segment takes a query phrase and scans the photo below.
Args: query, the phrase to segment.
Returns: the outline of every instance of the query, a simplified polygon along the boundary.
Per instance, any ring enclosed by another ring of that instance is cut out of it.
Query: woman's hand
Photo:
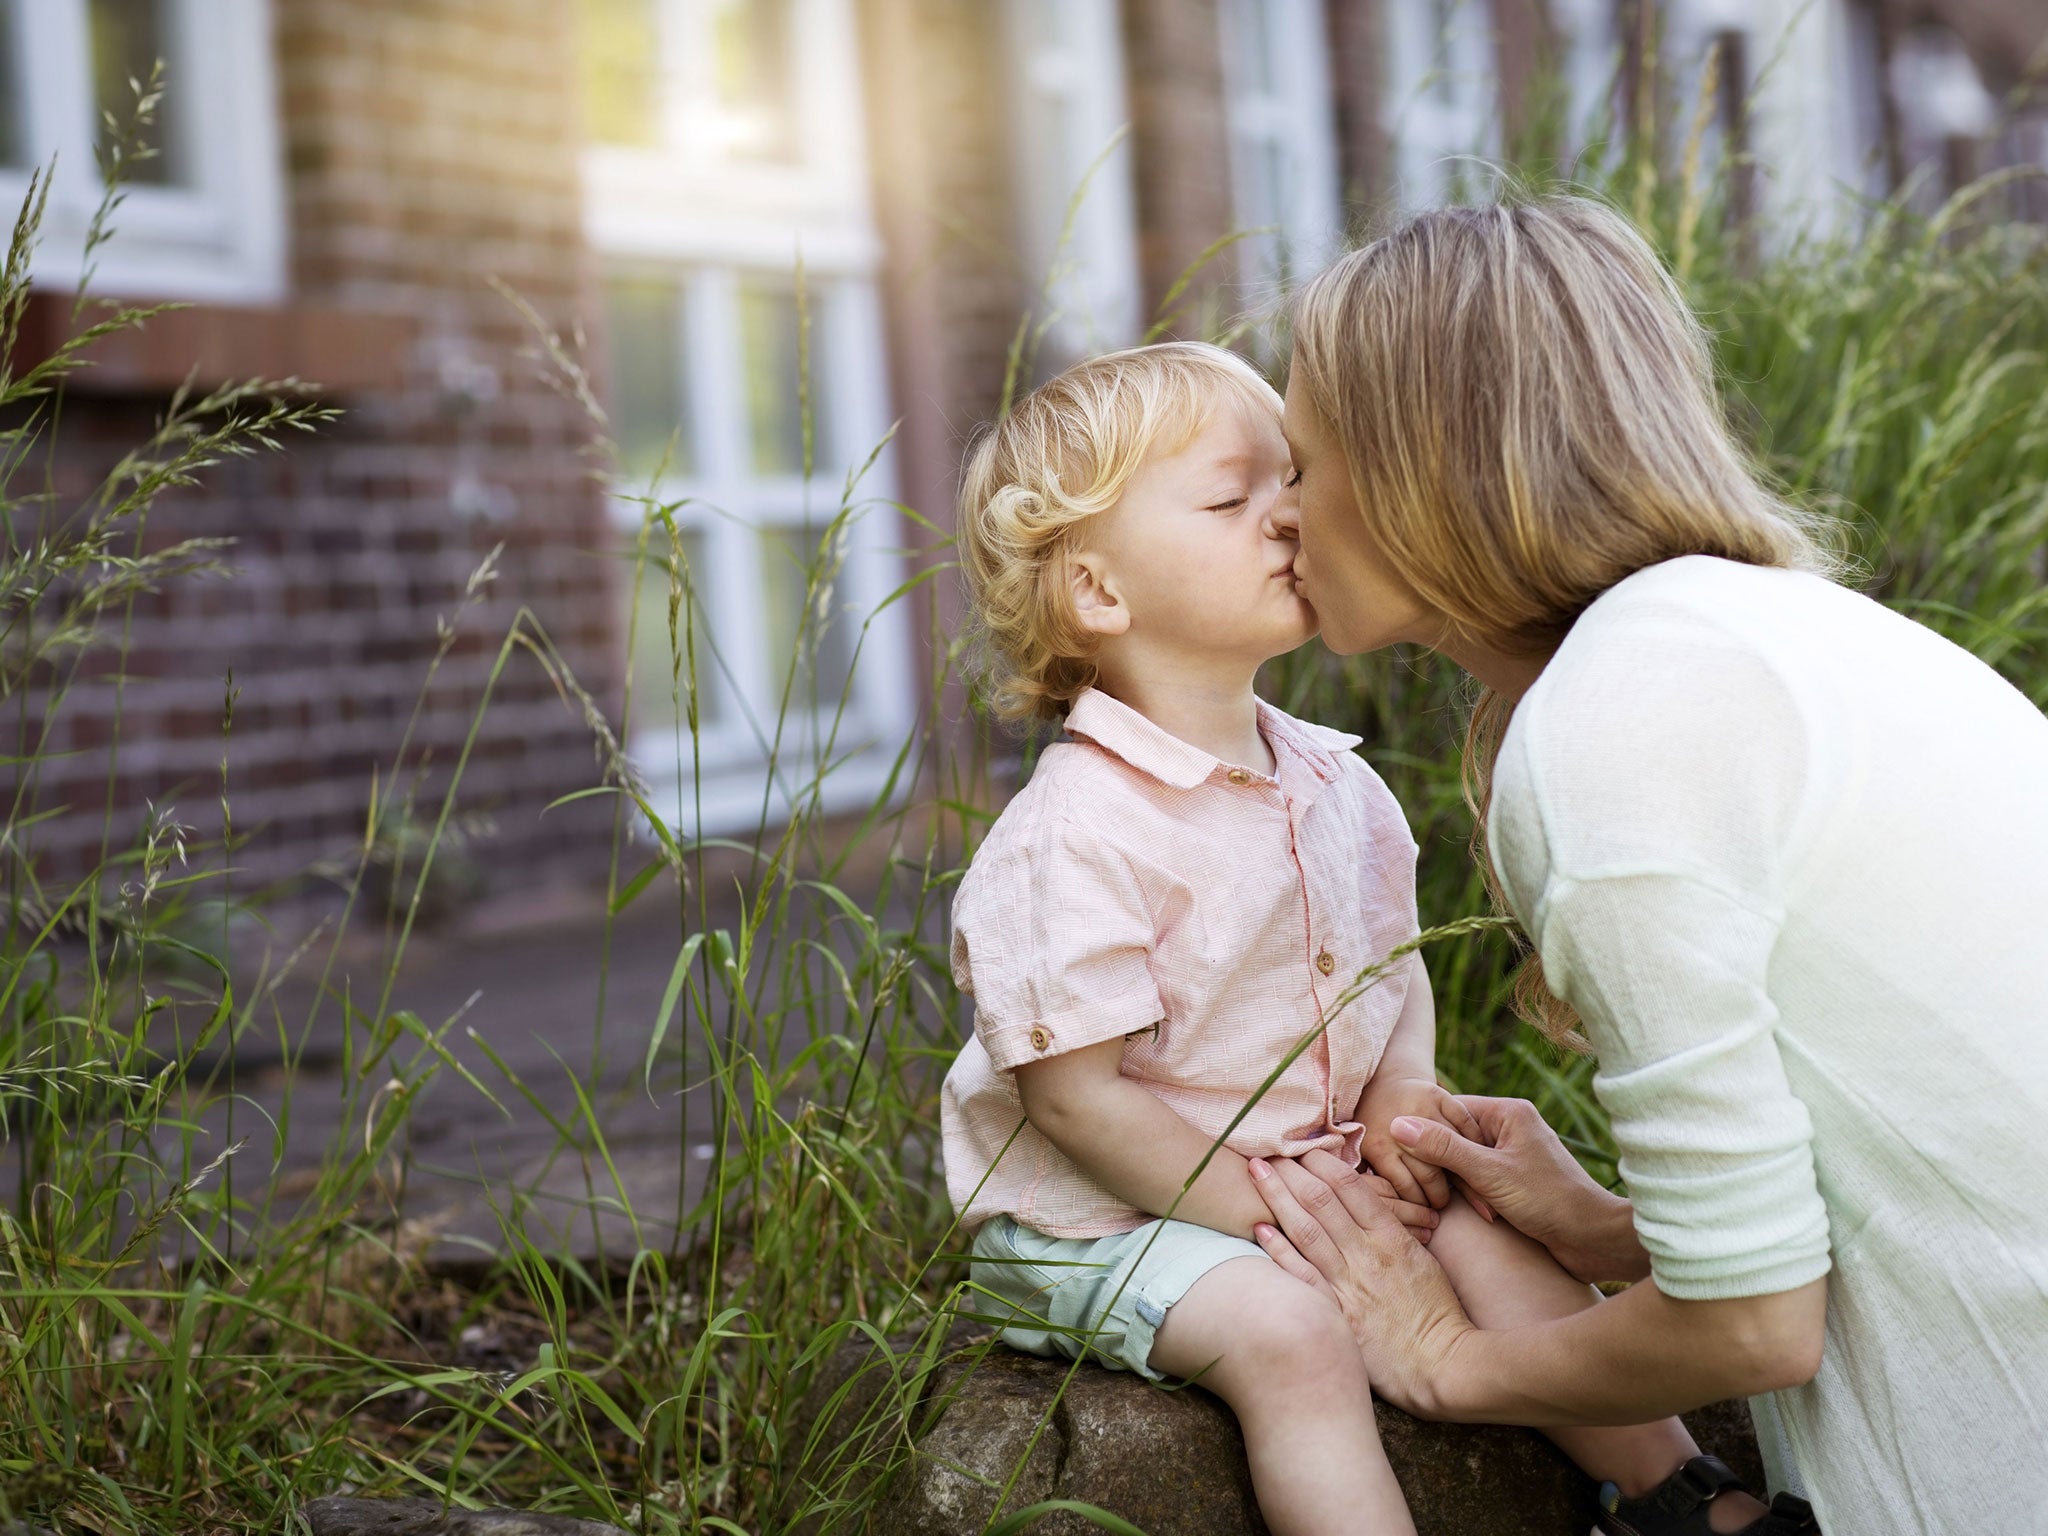
[[[1481,1202],[1526,1235],[1543,1244],[1566,1270],[1582,1281],[1635,1281],[1649,1275],[1648,1257],[1636,1236],[1630,1202],[1602,1188],[1581,1167],[1533,1105],[1526,1100],[1464,1096],[1458,1100],[1478,1132],[1461,1134],[1438,1119],[1412,1116],[1394,1119],[1389,1128],[1393,1140],[1407,1153],[1450,1172],[1485,1215]]]
[[[1381,1071],[1370,1080],[1358,1104],[1356,1118],[1366,1127],[1361,1148],[1373,1171],[1387,1180],[1402,1199],[1441,1210],[1450,1201],[1450,1183],[1443,1169],[1420,1152],[1397,1143],[1389,1130],[1393,1121],[1404,1116],[1439,1121],[1470,1139],[1484,1139],[1480,1125],[1459,1099],[1440,1086],[1433,1077],[1405,1076]]]
[[[1356,1175],[1367,1192],[1381,1202],[1382,1207],[1396,1219],[1417,1242],[1427,1245],[1439,1220],[1436,1208],[1404,1198],[1390,1181],[1366,1169],[1359,1169]],[[1264,1160],[1269,1168],[1279,1162],[1296,1162],[1295,1158]],[[1314,1153],[1315,1156],[1330,1156],[1325,1153]],[[1254,1171],[1255,1189],[1258,1175]]]
[[[1434,1416],[1435,1383],[1463,1336],[1474,1331],[1446,1276],[1375,1187],[1374,1177],[1350,1168],[1330,1154],[1316,1150],[1297,1160],[1250,1161],[1254,1181],[1279,1229],[1260,1224],[1254,1234],[1263,1249],[1290,1274],[1333,1298],[1343,1311],[1378,1395],[1420,1417]]]

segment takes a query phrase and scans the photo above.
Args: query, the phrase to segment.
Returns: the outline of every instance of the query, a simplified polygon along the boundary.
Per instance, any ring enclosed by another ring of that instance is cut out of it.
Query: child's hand
[[[1439,1209],[1447,1204],[1451,1190],[1446,1172],[1395,1141],[1389,1127],[1396,1117],[1409,1116],[1440,1121],[1474,1141],[1486,1140],[1476,1120],[1457,1098],[1428,1077],[1374,1076],[1360,1099],[1356,1118],[1365,1126],[1363,1152],[1372,1170],[1386,1180],[1401,1199]]]

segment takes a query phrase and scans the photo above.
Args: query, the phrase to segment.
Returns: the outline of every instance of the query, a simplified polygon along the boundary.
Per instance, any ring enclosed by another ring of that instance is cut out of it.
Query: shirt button
[[[1228,771],[1227,778],[1231,784],[1242,787],[1252,783],[1253,775],[1249,772],[1241,768],[1234,768]]]
[[[1032,1028],[1029,1037],[1033,1049],[1042,1053],[1048,1048],[1051,1039],[1049,1031],[1041,1026]]]
[[[1318,954],[1314,962],[1316,969],[1325,976],[1329,976],[1335,969],[1336,962],[1334,956],[1325,949]]]

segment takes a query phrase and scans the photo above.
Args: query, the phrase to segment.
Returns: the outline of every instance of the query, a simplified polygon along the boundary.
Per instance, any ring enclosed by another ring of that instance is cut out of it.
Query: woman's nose
[[[1265,531],[1268,537],[1295,540],[1299,538],[1300,507],[1298,490],[1287,488],[1270,503],[1265,518]]]

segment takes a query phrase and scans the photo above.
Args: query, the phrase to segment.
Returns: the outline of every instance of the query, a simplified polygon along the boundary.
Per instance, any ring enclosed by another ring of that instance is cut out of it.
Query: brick
[[[428,699],[414,739],[452,764],[517,604],[569,609],[557,638],[572,669],[601,692],[615,687],[620,664],[608,573],[568,583],[559,574],[610,533],[601,496],[572,457],[590,428],[518,355],[529,338],[479,272],[495,266],[564,327],[585,284],[571,45],[572,8],[545,3],[276,0],[274,7],[293,256],[293,300],[323,314],[362,308],[415,327],[423,343],[389,347],[391,368],[347,402],[347,416],[314,440],[294,439],[286,458],[230,463],[210,473],[198,493],[164,499],[150,517],[151,541],[231,536],[238,581],[174,586],[137,600],[122,715],[116,844],[134,833],[149,795],[218,793],[222,675],[231,666],[241,689],[229,771],[237,823],[252,836],[244,887],[347,848],[361,835],[373,768],[388,776],[437,643],[436,619],[454,614],[470,574],[504,529],[471,527],[448,505],[457,452],[482,453],[485,478],[517,491],[521,556],[502,563],[499,590],[470,617]],[[500,831],[477,851],[520,879],[602,870],[604,847],[576,842],[580,823],[536,814],[549,799],[595,781],[586,730],[541,678],[506,675],[508,708],[487,711],[475,758],[478,790],[503,803]],[[78,870],[96,856],[114,711],[105,681],[81,684],[50,736],[84,754],[45,765],[42,803],[75,805],[77,815],[43,830],[45,864]],[[53,480],[74,503],[153,425],[155,399],[77,396],[67,407]],[[498,370],[498,396],[457,415],[443,394],[438,359],[452,354]],[[114,658],[93,656],[83,675],[104,678]]]

